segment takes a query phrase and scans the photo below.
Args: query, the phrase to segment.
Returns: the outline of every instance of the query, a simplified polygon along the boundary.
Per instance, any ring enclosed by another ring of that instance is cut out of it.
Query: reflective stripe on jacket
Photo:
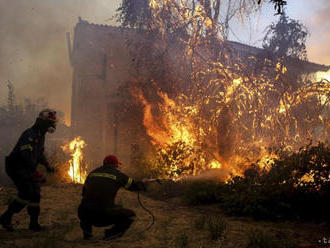
[[[133,186],[134,182],[131,178],[117,169],[115,165],[104,165],[92,171],[87,177],[83,189],[82,198],[82,204],[92,207],[104,209],[103,208],[113,207],[114,205],[116,194],[120,187],[123,187],[128,190],[135,190]]]
[[[44,154],[44,149],[45,137],[36,126],[32,126],[32,127],[24,131],[20,137],[13,150],[8,157],[8,167],[6,164],[6,168],[11,171],[11,174],[28,178],[32,176],[32,175],[36,170],[38,164],[40,163],[45,165],[49,165],[48,164],[47,160]]]

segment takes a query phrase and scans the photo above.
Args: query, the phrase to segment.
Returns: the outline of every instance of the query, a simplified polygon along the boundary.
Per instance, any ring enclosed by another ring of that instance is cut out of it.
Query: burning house
[[[103,156],[108,153],[117,154],[125,163],[129,163],[132,154],[136,148],[136,144],[153,143],[160,143],[156,136],[162,135],[163,131],[151,126],[157,119],[151,116],[152,112],[150,102],[138,91],[127,90],[127,85],[134,82],[136,73],[134,66],[136,59],[131,52],[131,41],[140,38],[134,30],[111,26],[92,24],[80,19],[75,28],[72,50],[69,39],[69,48],[70,58],[73,69],[72,94],[72,117],[71,124],[75,134],[84,137],[88,146],[88,155],[95,160],[100,161]],[[210,150],[209,168],[216,168],[220,167],[219,157],[221,153],[215,151],[223,148],[218,139],[230,140],[228,133],[223,126],[216,128],[210,128],[200,131],[199,137],[210,131],[208,145],[214,144],[218,147]],[[244,57],[257,56],[262,53],[262,49],[235,42],[230,42],[230,46],[234,49],[236,56]],[[305,74],[311,74],[321,71],[327,71],[330,67],[304,61],[295,61],[295,68]],[[139,113],[132,107],[123,105],[126,101],[127,95],[121,93],[127,91],[136,96],[144,108],[144,116]],[[178,128],[173,124],[171,130],[171,138],[175,140],[167,144],[173,144],[178,141],[174,139],[176,131],[180,137],[186,138],[194,141],[198,139],[189,135],[189,123],[184,122],[188,129]],[[171,95],[159,91],[158,95],[164,103],[163,112],[168,114],[176,103],[171,100]],[[226,89],[228,94],[241,84],[243,79],[237,79],[233,80],[234,84]],[[271,117],[264,114],[264,122],[260,121],[259,125],[263,126],[272,121]],[[288,103],[280,102],[279,113],[287,110]],[[222,115],[218,118],[223,124],[227,122],[225,116],[226,111],[222,111]],[[176,123],[181,117],[168,116],[168,120]],[[252,142],[261,142],[262,138],[257,141],[256,134],[250,136],[256,139]],[[237,109],[238,117],[231,118],[241,118],[241,110]],[[190,108],[190,113],[194,113],[194,108]],[[175,66],[180,66],[178,60]],[[257,125],[254,120],[252,125]],[[242,135],[240,139],[245,139]],[[227,126],[232,125],[228,122]]]

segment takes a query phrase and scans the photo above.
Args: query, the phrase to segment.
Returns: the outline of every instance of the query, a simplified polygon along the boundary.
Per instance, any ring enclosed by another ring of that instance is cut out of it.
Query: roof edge
[[[76,24],[76,28],[79,24],[79,26],[89,26],[104,29],[113,29],[123,31],[135,31],[133,28],[118,26],[103,24],[97,24],[89,22],[88,21],[83,19],[79,16],[78,19],[78,23]],[[229,40],[227,41],[231,44],[240,46],[255,50],[256,51],[262,51],[265,50],[259,47],[253,46],[235,41],[231,41]],[[321,70],[319,71],[326,71],[330,70],[330,65],[319,64],[311,61],[302,61],[304,62],[314,66],[318,66]]]

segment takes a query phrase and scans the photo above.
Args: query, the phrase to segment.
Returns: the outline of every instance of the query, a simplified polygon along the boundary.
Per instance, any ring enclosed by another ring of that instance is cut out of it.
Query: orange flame
[[[80,138],[82,137],[76,137],[68,144],[61,148],[65,151],[65,150],[69,150],[71,152],[71,156],[72,158],[68,161],[69,165],[68,174],[71,179],[73,183],[83,184],[85,181],[87,174],[86,168],[87,167],[83,166],[82,160],[83,162],[83,154],[82,150],[86,145],[85,141]]]
[[[245,169],[254,164],[265,170],[269,169],[278,157],[270,148],[280,147],[292,151],[297,150],[309,140],[325,140],[329,130],[329,91],[330,87],[329,72],[324,75],[320,73],[315,77],[328,79],[321,82],[302,80],[296,85],[290,82],[291,67],[286,67],[283,58],[273,61],[266,58],[262,61],[255,57],[234,58],[223,49],[224,58],[213,56],[208,49],[208,44],[222,45],[222,39],[227,40],[221,26],[217,24],[218,20],[211,20],[212,14],[203,4],[191,4],[190,1],[150,0],[149,5],[153,17],[148,29],[152,32],[156,29],[163,44],[172,40],[172,31],[186,27],[188,35],[180,37],[183,48],[177,57],[185,57],[191,68],[191,82],[170,96],[160,90],[162,86],[155,81],[151,84],[157,86],[158,103],[151,101],[141,88],[134,89],[133,95],[143,106],[143,123],[152,144],[156,149],[160,158],[160,169],[164,170],[167,176],[178,178],[185,174],[195,175],[204,170],[217,168],[228,172],[228,179],[233,175],[242,175]],[[168,29],[168,22],[163,20],[166,14],[178,20]],[[251,70],[255,65],[263,70]],[[241,6],[242,13],[247,9]],[[217,43],[212,41],[218,36]],[[213,35],[209,36],[211,30]]]
[[[162,113],[166,113],[160,119],[161,124],[159,125],[152,113],[152,104],[147,101],[144,96],[141,90],[138,90],[138,95],[135,96],[140,100],[144,107],[144,114],[143,123],[146,128],[147,126],[147,133],[152,139],[151,143],[155,145],[157,144],[162,146],[165,145],[170,145],[178,141],[182,141],[188,144],[192,144],[196,141],[190,129],[191,125],[190,120],[181,116],[176,115],[172,112],[179,108],[173,100],[169,98],[167,94],[160,91],[157,92],[158,96],[163,100],[163,104],[159,104],[158,106]]]

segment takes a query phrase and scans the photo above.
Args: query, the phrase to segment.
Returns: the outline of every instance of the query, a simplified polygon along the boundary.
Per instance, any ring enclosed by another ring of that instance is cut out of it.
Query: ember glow
[[[152,17],[148,26],[153,35],[157,33],[159,42],[153,43],[158,50],[166,50],[173,46],[173,35],[179,36],[178,43],[180,48],[165,64],[168,76],[177,91],[175,93],[164,90],[165,76],[153,76],[149,82],[155,93],[153,97],[145,88],[145,85],[133,84],[132,95],[143,108],[143,124],[156,153],[156,159],[164,176],[176,179],[189,175],[199,174],[206,170],[216,168],[225,172],[227,179],[234,175],[241,175],[252,164],[258,165],[261,169],[268,170],[277,158],[276,149],[295,151],[312,141],[328,141],[330,125],[329,114],[330,85],[329,81],[320,79],[321,74],[317,74],[317,80],[307,80],[296,74],[287,65],[288,59],[283,57],[272,60],[267,58],[247,57],[242,58],[229,49],[223,29],[206,5],[202,5],[202,1],[192,5],[187,1],[172,1],[152,0],[149,5]],[[170,75],[184,75],[183,63],[188,63],[190,76],[179,78],[175,81]],[[240,9],[240,13],[248,12],[248,8]],[[182,29],[186,29],[186,34],[180,36]],[[162,17],[168,14],[168,18]]]
[[[68,171],[67,172],[72,182],[75,183],[83,184],[85,180],[87,175],[86,166],[83,165],[83,154],[82,150],[86,145],[85,141],[80,137],[76,137],[68,144],[61,148],[65,151],[69,151],[72,158],[68,161],[69,167]]]
[[[228,70],[226,74],[235,79],[226,81],[209,81],[203,89],[199,88],[200,98],[184,93],[173,99],[169,98],[167,94],[158,90],[157,95],[163,100],[159,103],[148,102],[140,89],[134,92],[140,92],[135,97],[142,103],[144,111],[143,123],[147,133],[156,149],[166,176],[173,178],[180,178],[186,175],[194,175],[199,174],[205,170],[216,168],[226,171],[228,175],[227,179],[234,175],[242,175],[242,172],[252,164],[256,164],[262,169],[268,170],[278,156],[271,148],[276,146],[288,151],[296,151],[302,146],[307,144],[309,139],[320,141],[326,141],[329,130],[329,94],[330,84],[326,81],[301,85],[297,89],[280,92],[282,90],[275,84],[283,84],[288,69],[278,63],[273,66],[276,73],[273,77],[266,78],[262,75],[249,77],[239,77]],[[301,113],[311,107],[311,101],[315,104],[311,112]],[[223,88],[218,91],[209,91],[210,88]],[[162,114],[152,114],[158,112]],[[223,134],[222,138],[219,133]]]

